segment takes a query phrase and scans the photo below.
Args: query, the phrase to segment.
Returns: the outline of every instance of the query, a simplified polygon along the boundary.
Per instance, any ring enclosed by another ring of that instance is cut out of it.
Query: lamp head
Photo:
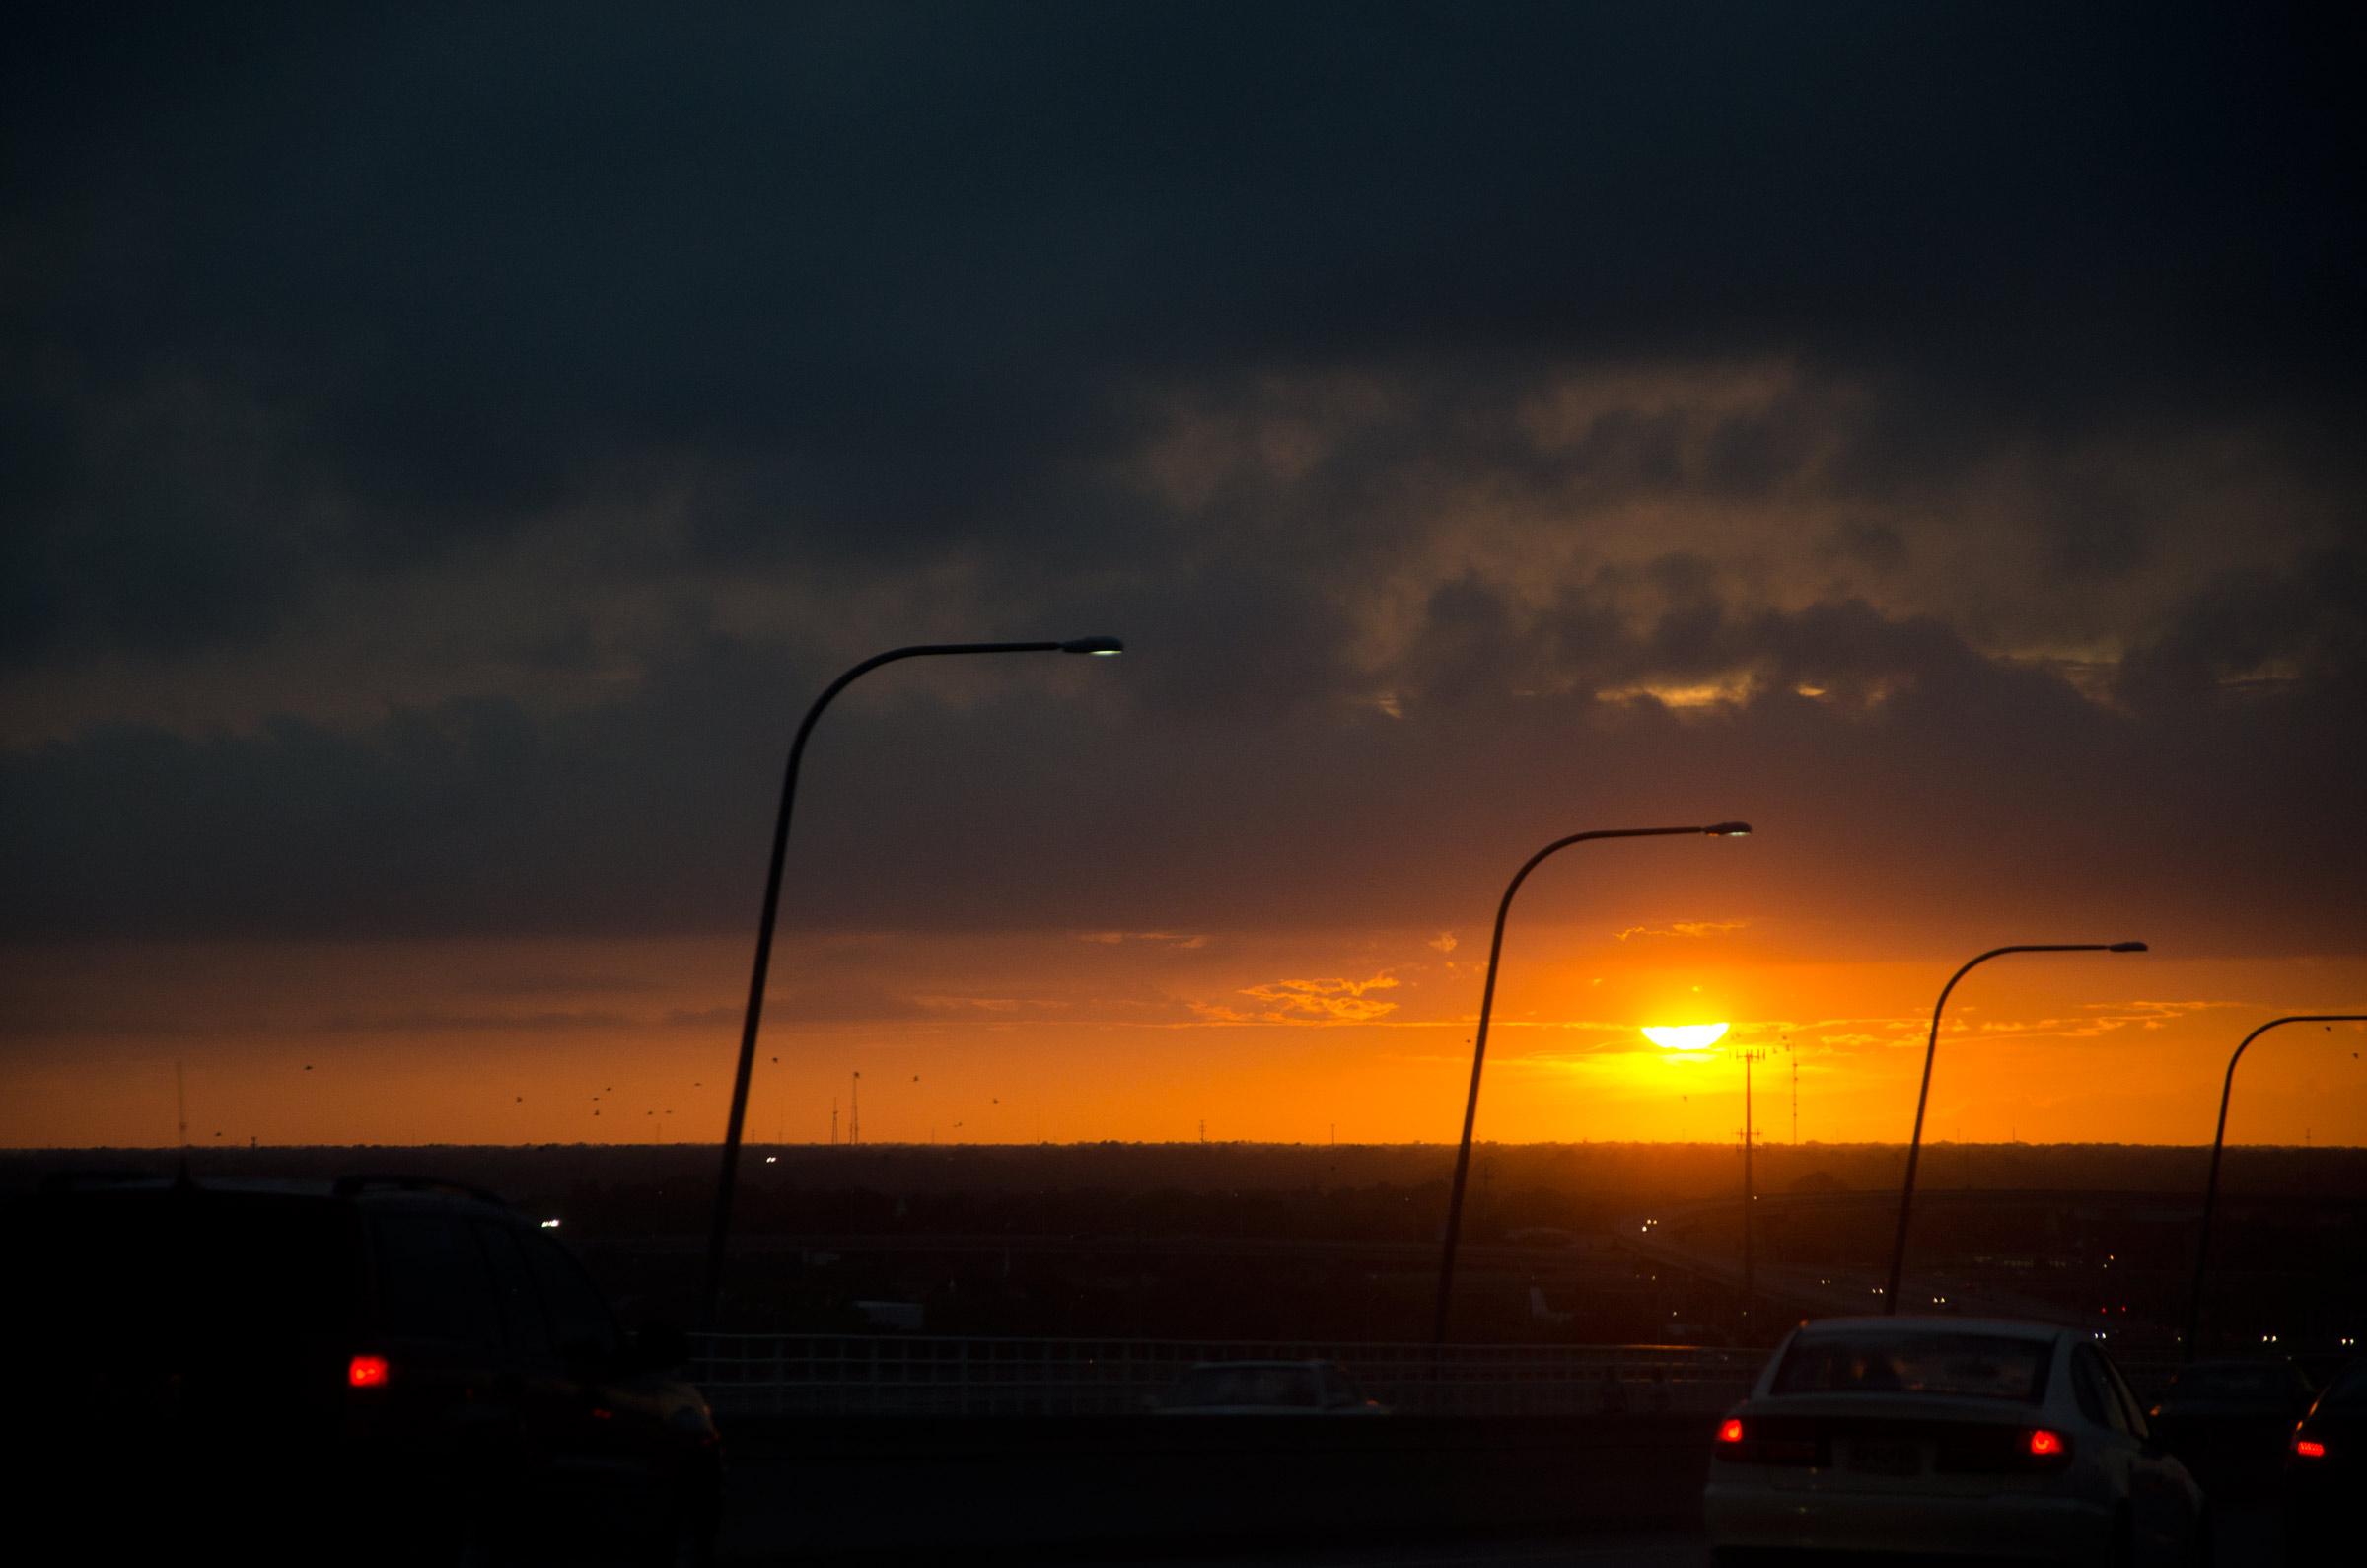
[[[2141,941],[2125,941],[2110,945],[2107,951],[2115,953],[2143,953],[2149,951],[2148,944]]]
[[[1749,823],[1741,821],[1724,821],[1707,826],[1700,830],[1706,835],[1715,836],[1739,837],[1752,835],[1752,828]]]
[[[1094,636],[1066,640],[1059,645],[1059,651],[1068,654],[1080,654],[1098,657],[1112,657],[1124,653],[1124,642],[1119,638],[1108,636]]]

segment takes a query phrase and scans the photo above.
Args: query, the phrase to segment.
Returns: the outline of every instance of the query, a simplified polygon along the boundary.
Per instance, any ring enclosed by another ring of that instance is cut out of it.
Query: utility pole
[[[850,1147],[859,1144],[859,1094],[860,1072],[856,1071],[852,1074],[848,1125],[848,1143]]]
[[[837,1101],[833,1097],[830,1112],[830,1146],[835,1148],[838,1144],[839,1113]]]
[[[1798,1082],[1797,1057],[1794,1053],[1790,1064],[1792,1099],[1792,1140],[1796,1147],[1799,1141],[1798,1112]]]

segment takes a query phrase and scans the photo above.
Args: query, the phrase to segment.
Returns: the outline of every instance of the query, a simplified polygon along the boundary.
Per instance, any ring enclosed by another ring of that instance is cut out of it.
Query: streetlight
[[[2305,1023],[2367,1022],[2367,1015],[2307,1015],[2282,1017],[2263,1024],[2245,1036],[2232,1055],[2226,1073],[2202,1209],[2193,1281],[2190,1292],[2184,1346],[2184,1359],[2191,1360],[2196,1352],[2205,1274],[2232,1084],[2237,1064],[2251,1043],[2268,1031],[2285,1025]]]
[[[1724,837],[1748,836],[1752,830],[1747,822],[1727,821],[1708,825],[1584,831],[1553,841],[1530,857],[1513,877],[1501,900],[1495,922],[1479,1019],[1473,1042],[1474,1050],[1467,1106],[1451,1193],[1434,1317],[1433,1346],[1445,1343],[1461,1214],[1466,1189],[1487,1034],[1506,919],[1515,892],[1540,863],[1561,850],[1581,842],[1598,839],[1686,835]]]
[[[1935,1005],[1901,1201],[1894,1250],[1885,1297],[1885,1315],[1897,1316],[1904,1247],[1908,1231],[1917,1163],[1940,1020],[1949,995],[1969,971],[1991,959],[2018,953],[2072,953],[2077,952],[2141,953],[2149,951],[2146,942],[2126,941],[2109,944],[2014,945],[1990,950],[1966,962],[1948,981]]]
[[[827,686],[812,704],[796,732],[790,748],[771,851],[707,1254],[702,1319],[710,1330],[715,1326],[723,1261],[748,1098],[757,1040],[785,858],[802,757],[810,736],[824,709],[851,682],[882,665],[912,658],[980,654],[1060,653],[1109,658],[1124,652],[1124,643],[1116,637],[1099,636],[1063,640],[911,645],[880,653],[850,668]]]

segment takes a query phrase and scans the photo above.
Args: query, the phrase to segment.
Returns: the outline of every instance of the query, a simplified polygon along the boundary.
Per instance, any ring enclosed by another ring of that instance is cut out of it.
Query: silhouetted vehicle
[[[675,1373],[687,1348],[679,1330],[623,1337],[597,1288],[554,1240],[484,1193],[411,1178],[350,1177],[333,1184],[65,1180],[9,1203],[10,1313],[26,1319],[8,1341],[47,1445],[36,1473],[63,1504],[79,1560],[113,1560],[145,1541],[207,1560],[701,1561],[711,1550],[720,1494],[720,1451],[705,1400]]]
[[[2289,1436],[2285,1472],[2289,1561],[2315,1563],[2353,1560],[2367,1523],[2367,1360],[2354,1361],[2327,1386]]]
[[[1814,1321],[1790,1333],[1716,1433],[1704,1514],[1718,1563],[1746,1561],[1768,1549],[1815,1552],[1820,1559],[1856,1551],[1957,1554],[2093,1564],[2192,1563],[2208,1552],[2204,1495],[2181,1463],[2152,1440],[2143,1413],[2116,1367],[2079,1331],[2041,1324],[1978,1319],[1867,1318]]]
[[[2273,1490],[2288,1450],[2291,1431],[2313,1400],[2313,1386],[2296,1365],[2282,1359],[2198,1361],[2179,1369],[2160,1400],[2147,1412],[2155,1435],[2216,1499],[2256,1496]]]
[[[1176,1415],[1369,1416],[1388,1413],[1386,1407],[1366,1397],[1343,1367],[1328,1361],[1243,1361],[1196,1364],[1170,1390],[1157,1408],[1157,1413]]]

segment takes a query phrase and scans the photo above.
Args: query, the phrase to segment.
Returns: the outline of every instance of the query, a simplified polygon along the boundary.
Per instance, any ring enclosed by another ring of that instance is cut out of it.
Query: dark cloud
[[[1942,462],[1990,437],[2356,401],[2356,122],[2339,109],[2343,49],[2305,16],[1689,6],[1621,14],[1359,6],[1272,8],[809,8],[652,25],[629,9],[571,7],[364,18],[294,12],[225,31],[162,10],[130,25],[51,11],[7,67],[12,284],[1,343],[29,375],[12,390],[11,638],[22,654],[77,638],[176,646],[282,617],[322,568],[379,569],[437,555],[659,470],[693,496],[685,548],[735,562],[852,552],[901,561],[968,544],[1126,563],[1142,546],[1089,475],[1133,435],[1128,390],[1211,373],[1385,362],[1487,379],[1529,363],[1784,354],[1911,392],[1918,421],[1887,449]],[[1726,418],[1700,463],[1710,486],[1759,492],[1789,471],[1799,446],[1781,417]],[[1647,483],[1677,471],[1670,416],[1627,412],[1601,421],[1579,462]],[[2061,525],[2066,568],[2111,571],[2143,548],[2141,524],[2084,505]],[[110,438],[164,384],[202,389],[125,444]],[[240,479],[225,482],[218,405],[251,410]]]
[[[799,923],[1194,930],[1303,921],[1449,923],[1512,848],[1587,815],[1763,811],[1773,865],[1841,909],[1837,864],[1897,886],[1846,896],[1907,916],[1946,879],[1970,899],[2211,906],[2223,932],[2357,945],[2358,922],[2336,896],[2360,679],[2360,229],[2348,25],[2303,14],[1821,7],[816,7],[651,22],[622,8],[40,16],[0,64],[8,289],[0,297],[0,676],[40,711],[0,753],[0,867],[10,935],[717,930],[747,921],[788,727],[829,674],[875,647],[926,637],[1119,631],[1138,651],[1120,669],[938,672],[850,693],[818,741],[791,879]]]
[[[2347,891],[2356,884],[2354,667],[2304,663],[2282,683],[2185,692],[2173,713],[2100,706],[2048,671],[1983,658],[1936,620],[1888,618],[1860,603],[1741,615],[1706,600],[1681,617],[1700,640],[1679,648],[1662,618],[1577,665],[1555,663],[1550,630],[1466,584],[1434,597],[1428,632],[1384,677],[1407,694],[1398,719],[1334,686],[1327,701],[1259,705],[1253,685],[1225,725],[1163,722],[1168,697],[1125,690],[1127,674],[1172,652],[1152,644],[1078,686],[1054,661],[958,707],[876,689],[832,712],[808,763],[785,908],[793,925],[860,929],[1115,928],[1126,918],[1175,929],[1445,923],[1461,917],[1517,845],[1588,822],[1751,814],[1767,836],[1752,853],[1789,878],[1792,919],[1948,919],[1931,896],[1962,912],[2023,904],[2057,917],[2136,908],[2188,922],[2188,941],[2352,950],[2364,936]],[[0,762],[9,811],[0,848],[14,937],[180,933],[374,936],[511,931],[634,933],[741,929],[750,916],[785,732],[749,699],[764,650],[733,648],[660,672],[646,689],[600,712],[543,720],[496,703],[398,713],[362,735],[287,723],[246,740],[114,731]],[[1691,683],[1712,668],[1748,677],[1751,696],[1680,714],[1647,695],[1594,694],[1616,681]],[[1672,888],[1731,899],[1684,867]],[[1556,675],[1555,690],[1516,689],[1520,670]],[[2159,657],[2174,664],[2200,631],[2181,629]]]

